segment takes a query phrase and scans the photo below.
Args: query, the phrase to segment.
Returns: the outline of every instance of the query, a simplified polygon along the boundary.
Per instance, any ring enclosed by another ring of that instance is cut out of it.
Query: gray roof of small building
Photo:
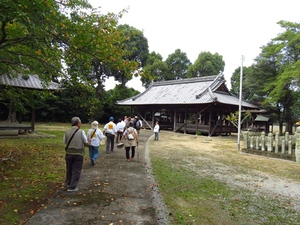
[[[60,84],[56,83],[51,81],[51,82],[46,83],[39,78],[39,76],[35,75],[26,75],[26,77],[21,76],[23,75],[18,75],[17,77],[13,77],[11,78],[6,75],[1,75],[0,78],[0,84],[2,84],[16,87],[34,89],[47,89],[52,90],[61,89]]]
[[[221,74],[212,76],[198,77],[179,80],[173,80],[167,81],[155,82],[148,88],[142,93],[133,97],[122,100],[117,102],[117,104],[122,105],[132,106],[151,105],[161,105],[196,104],[207,104],[211,103],[216,102],[223,104],[235,105],[239,105],[239,98],[231,94],[225,84],[225,79],[223,74]],[[243,101],[241,106],[251,108],[258,108],[257,106],[247,102]]]
[[[269,117],[267,116],[261,115],[257,115],[257,116],[254,121],[257,122],[268,122],[269,121]]]

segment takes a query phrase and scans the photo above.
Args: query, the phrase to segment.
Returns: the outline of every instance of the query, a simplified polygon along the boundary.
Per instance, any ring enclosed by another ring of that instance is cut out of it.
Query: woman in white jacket
[[[99,152],[100,141],[105,138],[105,137],[100,129],[98,129],[98,123],[97,121],[93,121],[91,124],[91,128],[89,129],[87,134],[89,145],[89,156],[91,161],[91,165],[94,166],[95,164],[96,159],[98,158]]]

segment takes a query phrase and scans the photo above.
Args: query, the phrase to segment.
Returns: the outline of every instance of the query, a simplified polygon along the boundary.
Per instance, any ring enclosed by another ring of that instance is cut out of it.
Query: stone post
[[[264,151],[265,151],[265,132],[261,132],[261,150]]]
[[[250,139],[250,149],[254,149],[254,136],[251,136]]]
[[[286,142],[284,138],[282,141],[282,146],[281,153],[284,154],[285,152]]]
[[[259,136],[256,136],[256,142],[255,149],[258,150],[259,150],[259,146],[260,148],[259,144],[259,140],[260,140]]]
[[[269,133],[267,139],[267,151],[270,151],[270,153],[273,149],[273,134],[271,133]]]
[[[288,144],[289,138],[289,133],[287,131],[285,134],[285,140],[286,146]]]
[[[278,153],[279,145],[279,134],[277,131],[275,134],[275,153]]]
[[[297,127],[295,135],[295,143],[296,141],[295,150],[295,154],[296,162],[300,162],[300,127]]]
[[[288,154],[291,155],[292,153],[292,140],[289,140],[288,143]]]

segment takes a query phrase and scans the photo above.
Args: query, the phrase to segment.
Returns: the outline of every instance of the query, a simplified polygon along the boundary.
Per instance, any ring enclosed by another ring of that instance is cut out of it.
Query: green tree
[[[124,71],[136,71],[138,67],[137,63],[129,61],[123,57],[129,54],[128,50],[124,50],[122,43],[128,39],[118,29],[118,20],[125,11],[120,12],[118,15],[113,14],[101,15],[97,9],[93,9],[86,0],[63,1],[48,0],[50,1],[31,0],[33,1],[21,0],[12,1],[6,0],[2,0],[0,4],[0,75],[5,74],[11,76],[15,76],[19,74],[35,74],[45,81],[53,80],[57,81],[59,76],[73,84],[77,83],[84,84],[86,83],[81,81],[87,80],[93,71],[93,61],[97,60],[103,64]],[[20,104],[21,94],[15,89],[10,89],[10,92],[15,91],[14,95],[17,101],[13,104]],[[8,96],[5,92],[2,96]],[[91,85],[87,85],[87,90]],[[30,95],[26,96],[29,100]]]
[[[276,119],[279,123],[281,135],[283,132],[283,123],[287,123],[287,131],[291,133],[293,124],[299,119],[299,116],[297,108],[299,104],[297,100],[299,95],[299,78],[300,64],[299,60],[300,56],[300,24],[283,21],[277,22],[285,30],[275,38],[270,41],[267,45],[262,47],[262,51],[255,60],[255,63],[250,71],[245,70],[247,74],[243,80],[245,84],[243,82],[243,88],[247,91],[243,95],[247,98],[259,104],[270,112],[272,116],[276,114]]]
[[[146,64],[147,58],[149,54],[148,44],[148,40],[144,37],[143,33],[139,30],[126,24],[124,25],[119,25],[118,29],[121,33],[126,39],[122,44],[123,49],[128,52],[122,58],[128,62],[135,62],[136,69],[132,67],[128,69],[124,67],[118,68],[113,70],[113,74],[115,78],[115,80],[120,82],[125,87],[126,83],[134,76],[143,75],[141,72],[142,67]]]
[[[198,57],[194,64],[191,64],[188,69],[187,73],[187,77],[192,77],[207,76],[219,74],[220,71],[224,71],[225,63],[222,56],[217,53],[213,54],[209,52],[201,52],[198,56]]]
[[[279,124],[282,132],[282,125],[285,121],[287,125],[287,132],[292,133],[292,125],[298,120],[299,116],[295,114],[295,108],[299,94],[299,90],[298,86],[299,82],[300,62],[300,23],[295,23],[283,21],[279,21],[278,24],[285,30],[275,38],[266,46],[262,50],[262,57],[258,59],[259,66],[265,64],[269,65],[271,77],[267,83],[264,90],[268,93],[268,97],[266,98],[265,103],[276,106]]]
[[[12,1],[5,0],[0,2],[0,24],[1,28],[0,39],[0,74],[6,74],[10,75],[19,74],[36,74],[45,80],[51,80],[52,76],[62,72],[62,66],[63,54],[62,49],[69,39],[73,32],[73,28],[68,26],[72,24],[70,17],[63,13],[64,10],[70,10],[70,12],[90,7],[86,2],[78,0],[68,4],[64,4],[64,2],[59,3],[55,1],[41,1],[37,0],[29,1],[22,0]]]
[[[243,72],[242,76],[243,80],[242,81],[242,98],[255,104],[261,104],[262,99],[260,102],[257,98],[256,100],[257,94],[261,90],[261,85],[254,78],[254,66],[249,66],[251,67],[243,67]],[[236,69],[235,70],[231,78],[231,88],[230,92],[235,95],[239,97],[240,87],[240,75],[241,69],[240,67]]]
[[[148,57],[146,64],[143,69],[144,69],[145,76],[140,78],[143,84],[143,86],[147,88],[153,81],[161,81],[165,80],[165,76],[167,75],[168,71],[168,67],[166,63],[167,62],[164,62],[162,57],[159,53],[153,52],[151,52]]]
[[[132,110],[131,112],[131,107],[125,106],[120,106],[116,105],[116,102],[120,100],[134,96],[140,93],[132,88],[123,87],[123,84],[118,84],[120,85],[116,85],[114,89],[107,91],[104,95],[103,101],[104,103],[103,107],[104,115],[103,113],[104,122],[106,121],[107,122],[110,116],[114,116],[115,120],[116,123],[117,119],[122,118],[126,115],[127,116],[131,116]]]
[[[187,69],[191,63],[186,54],[179,49],[176,49],[174,53],[170,54],[166,60],[167,61],[165,61],[168,67],[168,74],[163,78],[166,80],[173,80],[182,79],[186,78]]]

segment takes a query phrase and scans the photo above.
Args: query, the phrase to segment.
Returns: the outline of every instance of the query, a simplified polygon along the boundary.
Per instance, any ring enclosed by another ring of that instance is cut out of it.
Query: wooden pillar
[[[211,121],[212,123],[212,111],[210,108],[209,115],[209,125],[208,132],[208,136],[211,136],[211,132],[212,128],[211,125],[212,127]]]
[[[187,121],[187,109],[185,109],[184,123],[188,122]],[[187,123],[185,127],[184,125],[184,134],[186,134],[186,131]]]
[[[196,117],[196,128],[195,132],[197,135],[199,120],[198,122],[199,116],[199,112],[198,114],[199,110],[197,108]]]
[[[155,113],[153,109],[152,110],[152,127],[156,126],[155,125],[155,119],[154,121],[155,117]]]
[[[35,108],[32,108],[31,115],[31,133],[34,133],[35,127]]]
[[[222,135],[223,127],[223,112],[221,112],[219,116],[220,118],[217,119],[220,121],[220,135],[219,133],[220,137]]]
[[[176,129],[176,121],[177,117],[176,119],[177,115],[177,110],[176,108],[174,112],[174,115],[173,119],[174,117],[173,126],[173,131],[177,130]]]

